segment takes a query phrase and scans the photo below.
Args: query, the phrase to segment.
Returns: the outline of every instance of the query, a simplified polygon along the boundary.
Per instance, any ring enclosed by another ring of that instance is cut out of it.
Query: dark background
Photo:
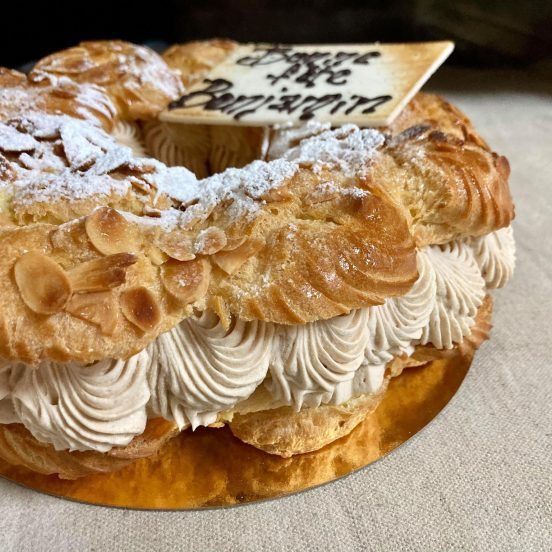
[[[446,38],[456,40],[456,50],[449,63],[484,66],[525,66],[545,58],[552,58],[552,0],[485,1],[469,0],[454,2],[443,0],[392,0],[386,1],[322,0],[315,2],[264,0],[218,0],[170,1],[156,0],[125,2],[90,0],[83,2],[49,2],[31,3],[14,0],[10,3],[12,14],[7,14],[4,0],[0,12],[0,65],[16,67],[87,39],[114,38],[147,43],[161,49],[172,43],[204,38],[224,37],[242,41],[260,41],[290,43],[342,43],[384,41],[407,41]]]

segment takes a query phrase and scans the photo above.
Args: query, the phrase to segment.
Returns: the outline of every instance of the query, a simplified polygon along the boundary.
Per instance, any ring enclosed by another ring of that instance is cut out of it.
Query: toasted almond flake
[[[103,292],[75,294],[71,298],[64,309],[72,315],[99,326],[104,335],[112,335],[116,328],[119,315],[117,304],[113,293],[108,291]]]
[[[228,236],[226,245],[223,249],[223,251],[230,251],[236,249],[247,241],[248,237],[244,235],[242,235],[238,237],[229,237]]]
[[[51,314],[61,312],[71,296],[72,290],[70,280],[61,266],[43,253],[32,251],[25,254],[16,261],[14,268],[15,280],[23,300],[27,306],[35,312],[42,314]]]
[[[50,235],[50,240],[54,248],[62,250],[66,252],[83,251],[87,249],[91,250],[84,228],[84,221],[80,220],[81,221],[73,221],[61,225]]]
[[[206,293],[209,285],[210,277],[210,264],[205,258],[199,258],[192,261],[180,262],[174,260],[170,260],[162,266],[162,281],[167,291],[180,301],[189,304],[194,302],[203,297]]]
[[[120,286],[125,282],[127,268],[137,262],[137,256],[130,253],[120,253],[82,263],[67,272],[74,292],[91,292],[102,291]]]
[[[152,244],[147,247],[145,253],[146,255],[153,265],[159,266],[166,262],[169,258],[167,254],[166,254],[157,247]]]
[[[140,237],[136,226],[115,210],[107,207],[103,207],[98,209],[86,219],[85,227],[88,237],[96,249],[104,255],[109,255],[119,253],[134,253],[140,251]]]
[[[227,239],[223,230],[214,226],[212,226],[201,231],[198,236],[194,245],[195,252],[198,254],[207,255],[211,255],[223,249],[227,243]]]
[[[250,239],[235,249],[228,251],[221,251],[212,256],[213,262],[227,274],[231,275],[238,271],[244,263],[264,246],[264,241],[257,239]]]
[[[224,329],[227,330],[230,328],[231,322],[231,315],[227,303],[221,296],[217,295],[211,298],[208,305],[211,310],[218,316]]]
[[[158,301],[152,292],[146,288],[141,286],[127,290],[121,294],[121,306],[123,314],[127,320],[143,331],[148,332],[154,330],[160,322],[161,318],[161,310]]]
[[[155,238],[154,243],[160,250],[171,258],[180,261],[187,261],[195,259],[195,255],[191,233],[179,230],[174,230],[170,233],[161,233]]]

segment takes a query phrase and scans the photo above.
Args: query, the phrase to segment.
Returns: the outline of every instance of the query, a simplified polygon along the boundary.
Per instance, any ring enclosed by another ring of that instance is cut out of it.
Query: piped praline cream
[[[487,289],[505,285],[512,274],[515,262],[515,248],[511,228],[506,228],[485,236],[422,249],[417,256],[419,279],[405,296],[387,300],[383,305],[353,311],[347,315],[303,325],[285,326],[257,321],[253,322],[234,321],[227,331],[210,311],[184,321],[171,331],[161,336],[144,351],[125,361],[104,361],[88,366],[45,363],[36,368],[18,364],[0,364],[0,423],[22,422],[38,440],[51,443],[58,449],[107,451],[114,446],[127,444],[144,430],[148,415],[174,420],[180,428],[210,424],[216,421],[220,413],[230,411],[251,396],[260,385],[264,385],[276,404],[293,406],[298,409],[326,403],[340,404],[358,395],[378,392],[383,383],[386,363],[402,354],[411,354],[417,344],[432,344],[438,348],[451,348],[470,333],[477,310],[482,303]]]
[[[147,421],[146,406],[150,397],[146,376],[148,353],[142,352],[126,360],[106,360],[91,365],[43,363],[36,368],[20,364],[11,365],[9,370],[4,365],[0,382],[0,402],[5,404],[0,410],[0,416],[7,415],[9,419],[0,419],[2,423],[22,422],[37,440],[50,443],[58,450],[94,450],[105,453],[115,446],[128,444],[134,436],[143,433]],[[8,394],[11,400],[12,413],[5,405]]]
[[[151,394],[150,408],[153,414],[175,421],[180,428],[210,424],[216,421],[218,413],[234,407],[237,403],[249,397],[265,378],[269,364],[274,329],[273,325],[255,321],[249,322],[235,320],[229,330],[225,330],[216,315],[205,311],[199,318],[185,320],[172,330],[160,336],[148,349],[150,364],[148,377]]]
[[[146,157],[147,154],[144,142],[142,138],[142,133],[140,128],[137,123],[133,123],[120,121],[115,124],[112,130],[112,135],[116,142],[131,149],[134,156],[139,157]]]

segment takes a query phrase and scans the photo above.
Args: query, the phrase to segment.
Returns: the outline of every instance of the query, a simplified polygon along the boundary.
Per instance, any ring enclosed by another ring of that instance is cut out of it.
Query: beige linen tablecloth
[[[549,361],[552,318],[552,70],[542,66],[528,73],[442,69],[427,87],[442,92],[468,114],[495,150],[508,156],[512,167],[511,186],[517,206],[515,229],[518,251],[518,267],[509,287],[496,293],[493,339],[482,347],[462,388],[445,411],[417,437],[381,461],[349,477],[319,489],[280,500],[226,510],[198,512],[135,512],[82,505],[48,497],[0,479],[0,551],[80,550],[286,550],[420,550],[543,551],[552,549],[552,372]]]

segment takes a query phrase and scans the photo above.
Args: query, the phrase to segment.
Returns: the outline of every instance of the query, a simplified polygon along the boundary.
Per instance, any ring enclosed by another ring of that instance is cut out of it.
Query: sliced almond
[[[203,258],[199,258],[192,261],[185,262],[181,262],[170,260],[162,266],[162,281],[167,291],[180,301],[189,304],[194,302],[203,297],[206,293],[209,285],[211,268],[209,262]]]
[[[228,251],[233,250],[237,248],[247,241],[248,237],[244,235],[239,236],[241,237],[229,237],[228,236],[226,245],[223,250]]]
[[[149,244],[151,245],[146,246],[145,254],[154,266],[159,266],[166,262],[169,258],[167,254],[166,254],[153,244]]]
[[[157,327],[161,319],[161,310],[158,301],[151,291],[144,287],[138,287],[127,290],[121,294],[121,306],[123,314],[129,321],[140,329],[145,332],[151,331]]]
[[[228,251],[221,251],[212,256],[212,259],[215,264],[225,272],[230,275],[236,273],[247,260],[261,249],[264,247],[264,241],[257,239],[250,239],[235,249]]]
[[[66,252],[71,253],[76,252],[81,253],[88,250],[93,252],[93,250],[90,246],[84,227],[84,221],[72,222],[61,225],[52,233],[50,239],[52,244],[56,249],[60,249]]]
[[[104,207],[98,209],[86,219],[85,227],[88,237],[96,249],[104,255],[108,255],[125,252],[130,253],[138,252],[140,249],[140,236],[137,227],[126,219],[125,217],[112,208]]]
[[[231,322],[231,315],[228,306],[226,302],[222,297],[217,295],[211,298],[208,305],[211,310],[217,314],[219,318],[224,329],[227,330],[230,328]]]
[[[14,268],[14,274],[16,283],[22,298],[26,305],[35,312],[42,314],[53,314],[62,310],[71,296],[72,290],[70,280],[61,266],[49,257],[39,252],[31,251],[20,257],[16,262]]]
[[[155,237],[154,241],[154,245],[171,258],[180,261],[187,261],[195,259],[194,247],[193,246],[192,236],[189,232],[177,230],[175,230],[169,233],[163,233]]]
[[[103,291],[117,287],[121,285],[125,282],[127,268],[137,262],[137,256],[130,253],[119,253],[83,263],[68,271],[68,275],[74,292],[90,292]]]
[[[198,254],[207,255],[211,255],[223,249],[227,243],[227,239],[224,231],[217,227],[210,227],[203,230],[199,233],[194,245],[195,251]]]
[[[99,326],[104,335],[112,335],[116,328],[119,315],[117,303],[112,292],[105,291],[104,292],[77,294],[73,295],[67,304],[65,310],[72,315]]]

